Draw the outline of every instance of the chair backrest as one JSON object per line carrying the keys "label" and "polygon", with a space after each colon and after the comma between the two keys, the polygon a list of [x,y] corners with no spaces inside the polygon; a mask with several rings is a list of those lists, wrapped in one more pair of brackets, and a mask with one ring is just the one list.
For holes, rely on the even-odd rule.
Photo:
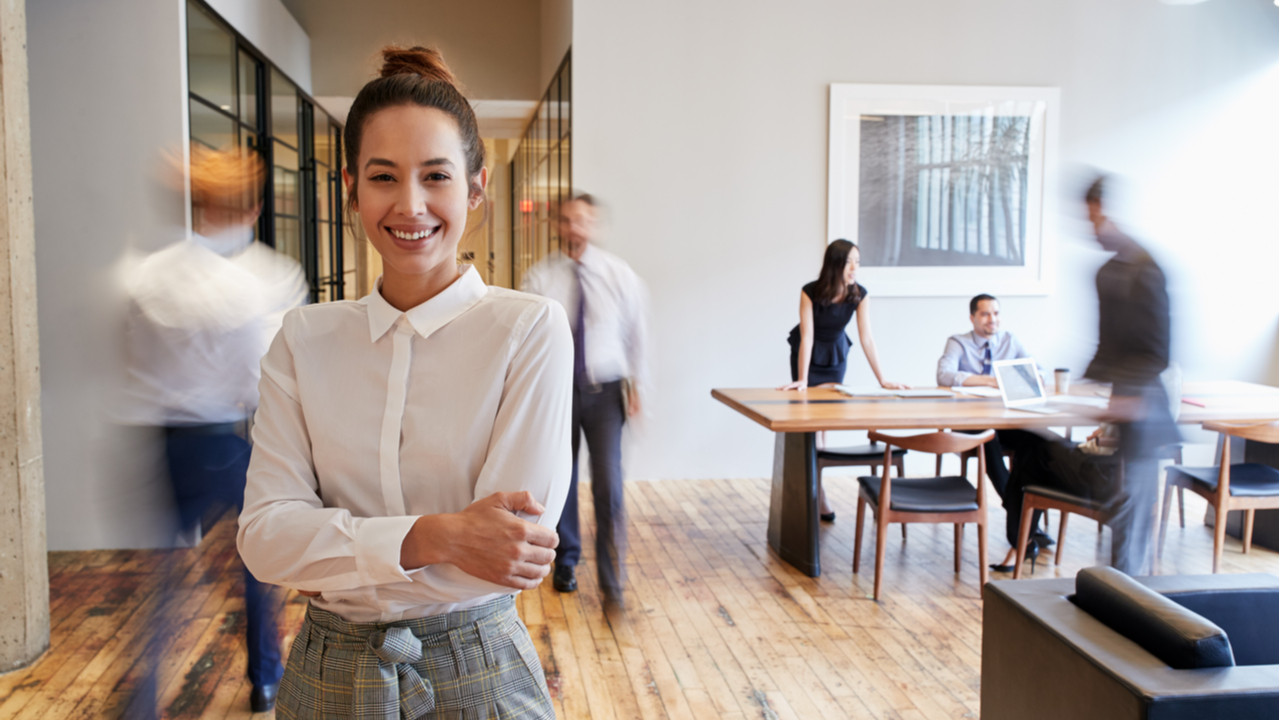
{"label": "chair backrest", "polygon": [[1222,433],[1226,435],[1269,444],[1280,444],[1280,422],[1244,424],[1213,422],[1207,422],[1203,424],[1204,429]]}
{"label": "chair backrest", "polygon": [[979,447],[994,437],[994,430],[988,430],[980,434],[953,433],[949,431],[940,431],[915,435],[903,436],[892,435],[873,430],[868,433],[869,439],[874,442],[878,441],[900,448],[936,454],[959,453]]}

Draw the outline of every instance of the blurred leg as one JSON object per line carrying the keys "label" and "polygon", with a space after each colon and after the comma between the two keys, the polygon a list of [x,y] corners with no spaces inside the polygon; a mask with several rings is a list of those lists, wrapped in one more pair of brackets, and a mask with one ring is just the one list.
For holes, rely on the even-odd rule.
{"label": "blurred leg", "polygon": [[579,470],[579,454],[581,435],[581,392],[576,386],[573,391],[571,418],[571,439],[572,459],[570,485],[565,504],[556,529],[559,536],[555,562],[558,567],[575,567],[580,558],[581,546],[578,488]]}
{"label": "blurred leg", "polygon": [[622,592],[627,541],[621,456],[621,440],[625,416],[620,382],[604,383],[598,393],[583,393],[582,424],[590,456],[596,533],[597,567],[600,588],[605,595],[619,600]]}

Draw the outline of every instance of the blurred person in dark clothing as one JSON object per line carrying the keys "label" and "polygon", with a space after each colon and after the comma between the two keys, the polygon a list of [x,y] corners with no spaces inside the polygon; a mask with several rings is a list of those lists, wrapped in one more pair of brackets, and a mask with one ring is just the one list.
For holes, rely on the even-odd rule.
{"label": "blurred person in dark clothing", "polygon": [[1132,238],[1118,229],[1106,214],[1106,177],[1099,177],[1089,186],[1084,199],[1097,242],[1114,256],[1099,269],[1096,280],[1099,308],[1099,338],[1096,352],[1085,373],[1086,378],[1112,384],[1110,402],[1104,419],[1116,424],[1119,454],[1125,464],[1124,481],[1116,491],[1110,507],[1112,534],[1112,564],[1129,575],[1149,574],[1151,567],[1153,533],[1159,486],[1157,449],[1178,439],[1168,396],[1159,375],[1170,365],[1170,317],[1165,275],[1150,254]]}

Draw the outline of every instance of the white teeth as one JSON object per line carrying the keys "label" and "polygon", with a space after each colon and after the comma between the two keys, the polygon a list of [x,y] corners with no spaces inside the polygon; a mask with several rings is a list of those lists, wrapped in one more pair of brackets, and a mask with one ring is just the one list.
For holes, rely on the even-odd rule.
{"label": "white teeth", "polygon": [[422,231],[410,233],[401,232],[393,229],[389,229],[389,232],[396,237],[403,240],[415,240],[425,238],[435,231]]}

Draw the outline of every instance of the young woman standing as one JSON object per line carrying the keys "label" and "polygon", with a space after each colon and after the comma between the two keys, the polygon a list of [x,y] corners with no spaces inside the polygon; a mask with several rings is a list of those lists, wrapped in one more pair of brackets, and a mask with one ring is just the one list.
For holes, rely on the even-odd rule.
{"label": "young woman standing", "polygon": [[[888,389],[905,388],[904,384],[886,381],[880,370],[875,342],[870,329],[870,311],[866,288],[856,282],[856,274],[860,264],[860,252],[856,245],[844,239],[837,239],[828,245],[818,279],[803,286],[800,298],[799,324],[791,330],[788,340],[791,348],[791,382],[780,389],[799,390],[823,384],[843,383],[847,367],[848,352],[852,345],[846,331],[849,322],[856,316],[856,326],[862,351],[878,383]],[[819,490],[820,518],[828,523],[835,518],[820,485]]]}
{"label": "young woman standing", "polygon": [[474,115],[438,52],[417,47],[385,49],[381,76],[365,86],[352,104],[344,134],[348,202],[368,240],[382,258],[384,273],[375,291],[361,300],[316,305],[291,312],[262,363],[261,400],[238,544],[247,566],[264,581],[294,588],[311,597],[307,618],[291,650],[279,691],[279,718],[359,717],[439,717],[552,718],[554,713],[536,652],[514,608],[514,593],[536,587],[551,569],[557,538],[554,530],[567,492],[573,345],[564,311],[548,299],[484,285],[474,268],[455,263],[468,212],[482,202],[487,173]]}

